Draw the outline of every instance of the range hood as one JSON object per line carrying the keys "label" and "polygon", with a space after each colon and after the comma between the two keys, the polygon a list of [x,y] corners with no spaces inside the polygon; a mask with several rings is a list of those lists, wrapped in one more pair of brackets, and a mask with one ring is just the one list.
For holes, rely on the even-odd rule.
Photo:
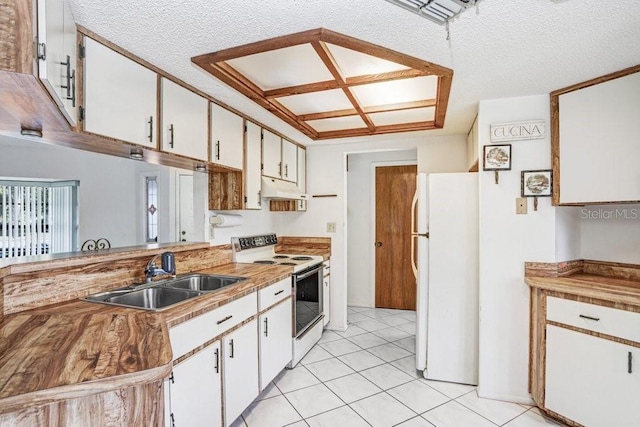
{"label": "range hood", "polygon": [[266,177],[262,177],[262,188],[261,197],[269,199],[278,199],[301,200],[308,200],[308,195],[302,192],[295,183],[278,179]]}

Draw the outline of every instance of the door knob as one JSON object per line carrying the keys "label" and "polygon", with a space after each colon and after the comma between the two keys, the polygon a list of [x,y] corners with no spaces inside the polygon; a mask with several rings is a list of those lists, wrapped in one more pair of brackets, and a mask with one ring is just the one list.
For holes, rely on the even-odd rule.
{"label": "door knob", "polygon": [[181,233],[182,235],[186,235],[186,231],[182,231]]}
{"label": "door knob", "polygon": [[377,247],[381,247],[382,246],[382,242],[379,241],[375,243],[376,248]]}

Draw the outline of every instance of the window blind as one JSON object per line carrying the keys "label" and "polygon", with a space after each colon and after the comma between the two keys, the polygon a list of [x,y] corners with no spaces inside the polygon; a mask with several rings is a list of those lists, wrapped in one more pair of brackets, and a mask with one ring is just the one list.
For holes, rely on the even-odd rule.
{"label": "window blind", "polygon": [[13,257],[26,256],[74,251],[77,246],[77,193],[78,181],[41,182],[37,181],[6,181],[0,181],[0,257]]}

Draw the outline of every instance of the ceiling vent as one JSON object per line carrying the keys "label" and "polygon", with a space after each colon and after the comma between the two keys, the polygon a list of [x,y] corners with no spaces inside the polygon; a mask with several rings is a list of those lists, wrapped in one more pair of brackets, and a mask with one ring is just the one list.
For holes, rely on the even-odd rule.
{"label": "ceiling vent", "polygon": [[192,58],[192,62],[249,98],[314,140],[414,131],[443,128],[453,75],[453,70],[384,47],[320,28],[205,54]]}
{"label": "ceiling vent", "polygon": [[423,1],[419,0],[386,0],[389,2],[418,15],[440,24],[444,24],[470,6],[475,5],[478,0],[427,0]]}

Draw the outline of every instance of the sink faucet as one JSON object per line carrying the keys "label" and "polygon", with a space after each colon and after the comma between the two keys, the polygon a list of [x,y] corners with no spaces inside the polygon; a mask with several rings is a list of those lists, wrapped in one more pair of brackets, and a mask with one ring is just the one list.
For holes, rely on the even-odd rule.
{"label": "sink faucet", "polygon": [[[171,252],[164,252],[164,253],[155,255],[147,264],[145,270],[146,281],[147,283],[151,282],[154,277],[161,274],[166,274],[170,275],[175,278],[176,273],[175,262],[175,255]],[[155,264],[155,260],[159,257],[157,256],[161,256],[161,267],[159,267]]]}

